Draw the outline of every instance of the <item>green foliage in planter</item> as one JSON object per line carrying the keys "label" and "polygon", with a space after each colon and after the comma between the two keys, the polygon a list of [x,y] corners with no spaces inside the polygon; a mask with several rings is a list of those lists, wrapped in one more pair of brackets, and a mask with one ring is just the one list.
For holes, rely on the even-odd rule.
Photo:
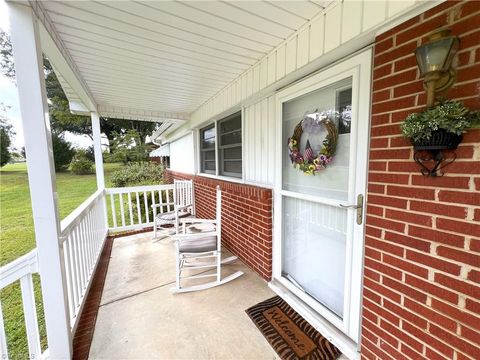
{"label": "green foliage in planter", "polygon": [[400,125],[403,135],[415,142],[423,140],[428,140],[432,137],[432,133],[437,130],[442,129],[455,134],[460,135],[469,129],[480,125],[480,111],[472,111],[465,107],[462,103],[455,101],[443,101],[438,105],[421,112],[408,115],[404,122]]}

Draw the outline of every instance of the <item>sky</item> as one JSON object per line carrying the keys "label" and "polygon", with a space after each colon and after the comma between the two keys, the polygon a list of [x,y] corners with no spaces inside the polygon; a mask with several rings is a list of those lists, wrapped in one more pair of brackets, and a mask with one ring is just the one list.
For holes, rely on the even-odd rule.
{"label": "sky", "polygon": [[[24,139],[20,113],[18,99],[18,95],[16,85],[10,80],[1,74],[0,75],[0,102],[9,107],[6,114],[10,122],[13,126],[16,134],[12,140],[12,145],[19,151],[24,145]],[[74,147],[86,148],[93,144],[92,140],[86,135],[81,136],[72,134],[67,132],[65,135],[65,139],[73,144]],[[4,0],[0,0],[0,28],[8,33],[9,33],[9,29],[8,8]]]}

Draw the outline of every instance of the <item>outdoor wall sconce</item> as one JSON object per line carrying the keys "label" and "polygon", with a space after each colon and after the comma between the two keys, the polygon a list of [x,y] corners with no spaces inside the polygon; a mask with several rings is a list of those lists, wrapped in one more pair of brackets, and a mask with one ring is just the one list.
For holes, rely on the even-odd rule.
{"label": "outdoor wall sconce", "polygon": [[430,35],[427,42],[416,49],[415,53],[421,77],[424,77],[424,84],[427,94],[427,108],[434,105],[436,93],[441,92],[451,87],[455,81],[456,71],[451,67],[453,59],[458,49],[460,43],[458,37],[450,35],[451,31],[448,29],[442,29]]}
{"label": "outdoor wall sconce", "polygon": [[402,126],[403,134],[409,137],[414,147],[414,161],[420,165],[421,173],[425,176],[430,176],[434,177],[443,175],[440,169],[453,162],[456,158],[455,150],[462,139],[461,132],[455,133],[448,131],[450,127],[446,122],[456,121],[454,113],[458,114],[459,106],[464,106],[455,102],[444,101],[436,105],[436,94],[446,90],[454,84],[456,77],[456,72],[452,67],[452,62],[460,43],[458,37],[451,35],[449,29],[442,29],[429,36],[427,42],[416,49],[415,54],[420,72],[420,76],[424,78],[424,87],[427,94],[426,111],[409,115]]}

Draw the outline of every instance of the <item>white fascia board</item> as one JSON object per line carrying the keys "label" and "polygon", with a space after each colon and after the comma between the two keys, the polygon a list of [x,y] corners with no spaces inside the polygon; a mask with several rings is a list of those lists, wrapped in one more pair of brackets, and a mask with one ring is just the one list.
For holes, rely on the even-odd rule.
{"label": "white fascia board", "polygon": [[65,81],[75,93],[88,111],[97,112],[97,107],[94,98],[69,54],[59,35],[57,33],[48,15],[41,2],[37,1],[28,1],[39,21],[40,38],[42,50],[54,67],[61,75]]}
{"label": "white fascia board", "polygon": [[171,133],[183,125],[185,123],[177,122],[170,122],[166,121],[156,130],[152,133],[151,137],[152,141],[153,142],[158,145],[160,145],[171,142],[170,140],[165,142],[165,138],[164,134],[168,131]]}
{"label": "white fascia board", "polygon": [[190,119],[189,114],[183,113],[174,113],[151,110],[146,110],[129,108],[113,106],[103,105],[98,105],[98,112],[101,116],[121,119],[125,119],[141,121],[163,122],[178,123],[185,123]]}
{"label": "white fascia board", "polygon": [[75,101],[69,101],[69,108],[71,113],[77,115],[91,116],[91,111],[85,107],[83,103]]}

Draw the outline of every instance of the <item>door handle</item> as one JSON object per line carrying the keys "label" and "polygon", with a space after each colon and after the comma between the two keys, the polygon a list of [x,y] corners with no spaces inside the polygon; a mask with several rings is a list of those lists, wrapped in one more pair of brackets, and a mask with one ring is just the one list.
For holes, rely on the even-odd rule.
{"label": "door handle", "polygon": [[357,197],[357,204],[348,204],[350,205],[339,204],[339,206],[343,208],[347,208],[356,209],[357,211],[356,221],[358,225],[361,225],[363,221],[363,202],[364,198],[362,194],[359,194]]}
{"label": "door handle", "polygon": [[361,207],[360,205],[351,204],[349,205],[339,204],[340,207],[344,208],[348,208],[357,209]]}

